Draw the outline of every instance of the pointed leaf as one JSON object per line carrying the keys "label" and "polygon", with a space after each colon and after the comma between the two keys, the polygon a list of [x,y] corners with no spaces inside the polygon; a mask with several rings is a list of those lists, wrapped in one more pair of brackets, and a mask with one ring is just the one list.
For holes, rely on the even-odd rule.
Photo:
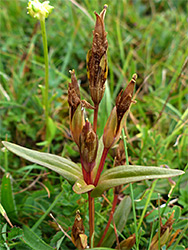
{"label": "pointed leaf", "polygon": [[14,198],[12,187],[10,176],[10,174],[8,173],[4,175],[2,179],[1,190],[1,201],[2,205],[5,210],[8,217],[11,221],[15,221],[17,218],[17,211]]}
{"label": "pointed leaf", "polygon": [[23,228],[24,233],[24,237],[23,238],[27,245],[31,247],[32,249],[37,250],[53,250],[55,249],[51,247],[51,246],[46,243],[38,236],[29,228],[24,225]]}
{"label": "pointed leaf", "polygon": [[101,195],[104,191],[110,188],[124,184],[139,181],[150,179],[163,178],[167,178],[182,175],[184,172],[180,170],[161,168],[162,167],[147,166],[123,165],[106,170],[102,175],[96,187],[91,193],[92,197],[96,197]]}
{"label": "pointed leaf", "polygon": [[96,159],[96,163],[94,169],[93,168],[93,173],[94,179],[95,179],[97,172],[100,162],[104,147],[103,142],[103,136],[101,136],[100,140],[98,142],[98,147]]}
{"label": "pointed leaf", "polygon": [[40,152],[22,147],[12,143],[8,142],[3,142],[4,146],[9,150],[19,156],[22,157],[27,160],[38,164],[48,168],[60,174],[61,175],[71,183],[75,183],[78,179],[83,179],[81,169],[78,165],[71,161],[65,158],[51,154],[47,153]]}
{"label": "pointed leaf", "polygon": [[94,189],[95,187],[96,186],[89,184],[91,185],[87,185],[84,180],[80,179],[78,180],[77,180],[73,187],[74,192],[78,194],[80,194],[85,193]]}
{"label": "pointed leaf", "polygon": [[[126,224],[126,222],[128,218],[131,208],[131,198],[128,196],[126,196],[120,203],[117,208],[114,214],[114,220],[116,227],[119,232],[122,232]],[[106,247],[112,247],[113,243],[115,242],[116,238],[114,230],[113,226],[112,228],[111,226],[108,230],[106,235],[103,241],[101,246]]]}

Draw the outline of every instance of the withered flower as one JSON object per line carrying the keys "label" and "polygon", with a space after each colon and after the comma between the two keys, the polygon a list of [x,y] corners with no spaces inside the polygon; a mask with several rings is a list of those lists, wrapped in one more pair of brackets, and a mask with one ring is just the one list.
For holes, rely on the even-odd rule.
{"label": "withered flower", "polygon": [[95,28],[93,32],[93,40],[92,47],[89,51],[87,55],[87,73],[89,81],[89,86],[91,94],[92,99],[95,105],[95,106],[99,104],[103,96],[105,89],[105,82],[107,78],[108,71],[107,60],[107,53],[108,43],[106,38],[107,34],[105,31],[104,20],[105,15],[107,7],[105,4],[104,8],[100,14],[100,15],[95,12],[96,17],[96,21]]}
{"label": "withered flower", "polygon": [[[161,225],[160,238],[160,245],[161,247],[165,245],[168,241],[170,238],[171,233],[172,229],[172,227],[174,220],[174,213],[175,211],[172,212],[172,213],[164,225],[163,225],[161,221],[160,220]],[[157,232],[154,236],[151,243],[150,248],[150,250],[158,250],[159,244],[159,233]]]}
{"label": "withered flower", "polygon": [[[124,240],[122,242],[121,241],[119,246],[120,248],[118,249],[124,250],[128,250],[132,249],[132,248],[136,242],[136,237],[134,233],[133,235],[132,235],[128,238]],[[116,248],[118,248],[117,246]]]}
{"label": "withered flower", "polygon": [[118,140],[128,112],[130,106],[132,101],[133,92],[136,81],[137,76],[135,73],[128,85],[124,91],[122,90],[117,97],[116,101],[116,105],[113,109],[108,119],[104,129],[103,140],[104,146],[105,148],[109,148],[113,146]]}
{"label": "withered flower", "polygon": [[87,246],[87,236],[84,234],[85,230],[83,225],[83,221],[80,215],[80,211],[78,210],[77,209],[76,214],[74,224],[72,228],[71,237],[73,244],[79,249],[85,249]]}
{"label": "withered flower", "polygon": [[86,122],[82,130],[80,137],[79,143],[79,147],[81,159],[84,169],[88,172],[92,171],[93,168],[95,164],[95,162],[98,146],[98,138],[91,125],[91,123],[86,120]]}
{"label": "withered flower", "polygon": [[78,83],[75,75],[75,71],[73,69],[71,72],[70,70],[71,76],[71,82],[69,83],[68,94],[69,111],[70,121],[70,129],[74,140],[77,144],[78,146],[79,142],[79,137],[81,133],[83,127],[85,123],[84,118],[83,108],[82,107],[80,97],[80,92]]}

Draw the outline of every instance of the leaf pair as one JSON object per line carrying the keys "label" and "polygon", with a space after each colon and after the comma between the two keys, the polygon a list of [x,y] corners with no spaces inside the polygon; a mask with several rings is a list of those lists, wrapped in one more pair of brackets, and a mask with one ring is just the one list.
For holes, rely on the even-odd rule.
{"label": "leaf pair", "polygon": [[71,184],[76,183],[73,188],[76,193],[84,193],[92,190],[91,194],[93,198],[94,197],[100,196],[104,191],[109,189],[123,184],[150,179],[163,178],[167,178],[177,176],[183,174],[184,172],[180,170],[168,169],[158,167],[148,166],[149,167],[141,166],[134,166],[136,165],[127,166],[125,165],[106,170],[101,176],[97,186],[92,185],[88,185],[84,182],[82,173],[81,169],[78,165],[71,161],[65,158],[51,154],[28,149],[9,142],[3,142],[4,146],[9,150],[19,156],[25,158],[25,159],[43,166],[48,168],[58,173],[68,180]]}

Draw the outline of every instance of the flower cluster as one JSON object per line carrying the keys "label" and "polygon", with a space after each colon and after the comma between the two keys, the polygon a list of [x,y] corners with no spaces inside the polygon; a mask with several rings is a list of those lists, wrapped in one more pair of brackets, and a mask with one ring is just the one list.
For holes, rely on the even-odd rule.
{"label": "flower cluster", "polygon": [[[93,32],[93,41],[92,46],[87,55],[87,72],[91,97],[94,104],[94,107],[89,104],[85,101],[81,100],[79,87],[74,70],[70,71],[71,75],[71,81],[69,84],[68,93],[68,97],[70,120],[70,128],[73,139],[79,147],[81,161],[84,179],[87,184],[97,184],[100,174],[98,174],[94,182],[92,172],[95,164],[98,146],[98,138],[96,132],[96,128],[88,120],[84,118],[84,108],[94,108],[94,124],[97,125],[97,118],[98,106],[100,103],[104,94],[105,88],[105,82],[107,78],[108,69],[107,60],[107,55],[108,43],[106,38],[107,34],[105,30],[104,21],[105,14],[107,9],[107,4],[99,15],[95,11],[96,21],[95,28]],[[121,91],[117,97],[116,104],[111,113],[105,125],[103,137],[104,148],[108,151],[119,139],[121,131],[123,126],[130,106],[132,101],[134,86],[138,75],[134,74],[126,89]],[[101,166],[98,171],[103,171]]]}
{"label": "flower cluster", "polygon": [[37,0],[32,0],[32,1],[30,0],[28,4],[28,8],[27,6],[28,11],[27,13],[31,15],[31,16],[40,20],[42,20],[48,17],[48,15],[52,12],[53,6],[49,5],[49,1],[45,1],[42,3],[41,3]]}

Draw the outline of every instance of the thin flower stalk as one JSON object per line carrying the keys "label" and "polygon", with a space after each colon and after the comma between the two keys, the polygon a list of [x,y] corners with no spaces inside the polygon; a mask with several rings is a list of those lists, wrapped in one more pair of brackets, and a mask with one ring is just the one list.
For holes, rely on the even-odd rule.
{"label": "thin flower stalk", "polygon": [[101,158],[99,166],[97,172],[94,183],[95,187],[97,185],[101,175],[104,165],[106,159],[109,149],[105,148],[104,148]]}
{"label": "thin flower stalk", "polygon": [[48,100],[49,84],[49,68],[48,51],[47,38],[46,34],[45,19],[42,19],[40,22],[42,35],[43,43],[44,58],[45,64],[45,84],[44,101],[45,117],[46,123],[47,128],[48,126],[47,127],[48,122],[49,110]]}
{"label": "thin flower stalk", "polygon": [[114,194],[114,197],[112,207],[108,221],[108,222],[101,238],[97,246],[98,247],[100,247],[103,241],[110,226],[111,222],[112,221],[115,210],[118,200],[118,194]]}
{"label": "thin flower stalk", "polygon": [[27,13],[31,15],[34,18],[38,19],[40,22],[42,36],[43,42],[43,47],[45,66],[45,85],[43,97],[43,102],[45,115],[46,131],[46,141],[48,138],[48,129],[49,109],[48,94],[49,90],[49,69],[48,50],[47,37],[46,33],[45,20],[49,15],[53,9],[54,7],[50,5],[49,6],[49,1],[45,1],[42,3],[41,4],[39,0],[31,0],[28,2],[28,6],[27,8],[28,12]]}

